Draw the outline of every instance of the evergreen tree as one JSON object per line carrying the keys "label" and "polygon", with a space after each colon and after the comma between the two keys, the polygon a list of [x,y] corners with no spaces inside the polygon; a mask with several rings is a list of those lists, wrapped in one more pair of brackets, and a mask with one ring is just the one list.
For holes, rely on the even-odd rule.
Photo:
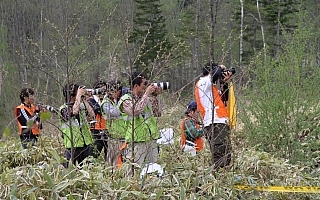
{"label": "evergreen tree", "polygon": [[165,19],[162,15],[160,0],[134,0],[137,9],[133,20],[134,24],[134,28],[132,33],[128,41],[135,44],[135,49],[137,57],[135,64],[135,68],[139,71],[143,71],[147,74],[150,74],[151,70],[150,68],[152,63],[158,63],[165,54],[171,47],[170,43],[166,37]]}

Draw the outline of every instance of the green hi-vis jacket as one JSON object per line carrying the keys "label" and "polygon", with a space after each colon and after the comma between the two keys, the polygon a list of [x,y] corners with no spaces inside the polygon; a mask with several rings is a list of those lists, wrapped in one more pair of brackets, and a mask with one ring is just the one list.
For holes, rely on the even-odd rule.
{"label": "green hi-vis jacket", "polygon": [[[152,109],[150,103],[148,103],[143,112],[137,116],[133,117],[128,115],[129,114],[124,113],[124,118],[127,123],[127,129],[125,137],[127,143],[128,142],[143,142],[155,140],[160,138],[160,134],[159,130],[157,126],[156,119],[153,114]],[[127,100],[133,100],[131,94],[125,94],[120,100],[119,105],[121,111],[122,109],[122,103]],[[134,137],[131,136],[133,135]]]}
{"label": "green hi-vis jacket", "polygon": [[108,122],[108,130],[111,138],[116,139],[124,139],[126,134],[127,126],[126,122],[124,119],[125,115],[126,114],[120,111],[120,113],[121,115],[117,117],[111,117],[111,119],[107,117],[103,110],[103,108],[104,104],[108,102],[111,103],[114,108],[118,107],[117,106],[112,100],[106,97],[102,102],[101,105],[103,116]]}
{"label": "green hi-vis jacket", "polygon": [[[74,116],[71,117],[69,121],[66,121],[66,122],[62,119],[60,119],[61,123],[61,128],[63,133],[63,137],[65,148],[72,148],[71,136],[71,132],[72,130],[72,135],[73,147],[82,147],[86,145],[89,145],[93,143],[93,139],[90,130],[89,125],[86,119],[86,115],[85,110],[80,109],[79,114],[79,120]],[[67,108],[67,107],[66,103],[60,107],[60,114],[62,109]],[[71,120],[71,128],[70,126],[70,122]]]}

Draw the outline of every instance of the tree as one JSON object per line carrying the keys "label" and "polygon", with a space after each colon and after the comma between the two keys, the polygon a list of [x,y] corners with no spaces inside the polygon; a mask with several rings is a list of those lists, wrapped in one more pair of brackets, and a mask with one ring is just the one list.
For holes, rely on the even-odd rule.
{"label": "tree", "polygon": [[152,73],[151,64],[154,63],[158,65],[162,58],[166,53],[170,49],[171,45],[169,41],[166,37],[165,19],[162,15],[160,0],[134,0],[137,9],[133,20],[134,24],[134,28],[132,33],[129,38],[129,42],[134,44],[136,57],[134,63],[136,71],[144,71],[148,74]]}

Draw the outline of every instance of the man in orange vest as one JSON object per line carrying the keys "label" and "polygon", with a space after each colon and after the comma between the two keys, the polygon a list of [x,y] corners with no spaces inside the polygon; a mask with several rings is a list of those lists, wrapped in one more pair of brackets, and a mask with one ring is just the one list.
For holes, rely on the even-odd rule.
{"label": "man in orange vest", "polygon": [[199,113],[197,109],[197,105],[196,101],[192,101],[188,104],[186,112],[185,110],[186,118],[182,121],[181,125],[181,129],[182,133],[181,136],[181,140],[183,151],[184,152],[188,151],[186,147],[190,147],[196,151],[194,152],[198,152],[202,150],[204,145],[202,137],[204,135],[204,131],[202,127],[200,122],[197,120],[199,116]]}
{"label": "man in orange vest", "polygon": [[101,104],[106,93],[106,87],[107,85],[105,81],[99,81],[95,82],[93,88],[94,90],[91,95],[87,100],[93,109],[95,114],[95,119],[89,122],[90,124],[90,128],[94,141],[93,157],[98,158],[103,150],[104,150],[105,155],[105,159],[106,159],[108,146],[107,143],[108,136],[106,122],[102,114],[102,111]]}
{"label": "man in orange vest", "polygon": [[228,113],[225,104],[224,100],[221,93],[217,88],[217,82],[225,83],[231,77],[233,73],[226,69],[225,65],[218,65],[214,63],[210,62],[203,67],[203,75],[196,84],[195,89],[195,96],[197,104],[197,107],[201,115],[205,132],[205,136],[210,146],[211,156],[211,165],[214,165],[214,169],[217,170],[224,167],[230,165],[231,155],[230,129],[228,123]]}
{"label": "man in orange vest", "polygon": [[36,143],[39,135],[39,130],[42,129],[42,124],[39,115],[41,108],[38,106],[33,105],[34,101],[34,90],[30,88],[23,88],[21,91],[19,97],[20,95],[21,104],[15,108],[14,113],[18,123],[19,130],[21,143],[23,148],[26,149],[29,145],[30,143],[33,147]]}

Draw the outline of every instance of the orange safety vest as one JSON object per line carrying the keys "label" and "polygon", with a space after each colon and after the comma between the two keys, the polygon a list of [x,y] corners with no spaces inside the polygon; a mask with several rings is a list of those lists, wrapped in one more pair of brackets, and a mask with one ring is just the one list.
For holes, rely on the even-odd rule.
{"label": "orange safety vest", "polygon": [[[21,109],[25,109],[32,117],[34,114],[35,110],[35,106],[32,104],[30,108],[26,106],[23,104],[20,105],[15,108],[15,117],[18,118],[19,116],[18,110]],[[39,124],[38,125],[35,121],[31,128],[32,130],[32,134],[35,135],[39,135],[40,131]],[[19,130],[20,136],[22,133],[22,129],[24,128],[30,128],[26,126],[22,126],[18,120],[17,119],[18,123]]]}
{"label": "orange safety vest", "polygon": [[[213,84],[212,89],[212,93],[214,100],[214,106],[218,108],[214,110],[217,114],[218,118],[228,118],[228,113],[223,101],[222,102],[221,96],[217,88]],[[195,87],[195,97],[197,104],[197,108],[199,111],[201,115],[202,119],[203,119],[206,113],[205,112],[205,107],[209,106],[211,105],[203,105],[199,92],[199,88]]]}
{"label": "orange safety vest", "polygon": [[[181,138],[181,142],[183,148],[186,144],[185,126],[185,121],[191,118],[187,117],[186,117],[181,124],[181,133],[182,131]],[[202,137],[199,137],[194,140],[196,141],[190,141],[196,144],[196,152],[198,152],[202,150],[204,146],[204,143]],[[200,129],[200,127],[198,123],[194,123],[196,124],[196,128],[199,129]]]}
{"label": "orange safety vest", "polygon": [[101,114],[97,114],[95,117],[96,122],[94,128],[96,130],[106,130],[106,121],[102,115]]}
{"label": "orange safety vest", "polygon": [[[118,160],[116,168],[117,166],[117,170],[118,168],[119,170],[122,165],[124,161],[122,153],[118,156]],[[126,142],[123,142],[123,143],[119,150],[120,150],[121,153],[124,149],[125,149],[127,145]]]}

